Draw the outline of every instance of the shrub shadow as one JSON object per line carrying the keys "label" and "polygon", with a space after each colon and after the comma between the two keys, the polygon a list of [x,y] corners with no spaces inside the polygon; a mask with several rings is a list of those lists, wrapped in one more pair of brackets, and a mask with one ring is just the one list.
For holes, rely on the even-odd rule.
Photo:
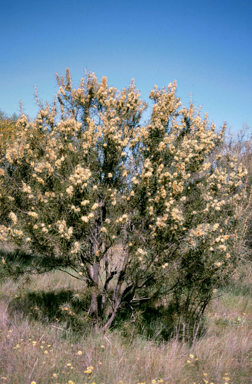
{"label": "shrub shadow", "polygon": [[172,302],[171,304],[166,306],[162,305],[157,306],[147,305],[140,306],[133,312],[128,307],[119,313],[113,324],[113,329],[121,329],[121,330],[125,337],[133,338],[136,336],[141,336],[144,338],[153,340],[157,342],[162,342],[167,341],[173,338],[191,344],[197,339],[203,337],[206,331],[206,323],[204,317],[199,318],[195,317],[190,317],[177,312],[177,309]]}
{"label": "shrub shadow", "polygon": [[42,323],[54,323],[63,324],[67,328],[72,327],[73,330],[78,328],[82,325],[83,327],[83,320],[86,315],[87,304],[88,302],[83,299],[77,301],[73,299],[76,294],[76,291],[68,289],[59,289],[61,290],[47,291],[31,291],[23,293],[21,297],[14,298],[9,304],[8,311],[11,316],[17,315],[19,318],[27,317],[31,320],[38,321]]}

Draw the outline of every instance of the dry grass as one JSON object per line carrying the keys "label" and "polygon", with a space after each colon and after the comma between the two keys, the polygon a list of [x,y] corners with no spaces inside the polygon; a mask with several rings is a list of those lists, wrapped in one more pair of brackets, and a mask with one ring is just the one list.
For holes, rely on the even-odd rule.
{"label": "dry grass", "polygon": [[80,287],[79,282],[58,272],[45,276],[33,277],[29,285],[25,280],[19,284],[7,281],[0,288],[0,383],[27,384],[34,382],[38,384],[74,383],[119,384],[155,383],[183,384],[203,383],[225,384],[250,384],[252,380],[252,303],[251,270],[246,266],[241,268],[228,287],[219,292],[207,311],[207,330],[205,335],[195,342],[193,346],[173,340],[160,344],[146,340],[138,336],[130,340],[124,337],[121,331],[116,330],[105,335],[95,332],[76,332],[65,328],[65,323],[53,318],[44,317],[44,321],[38,321],[35,316],[28,316],[27,312],[34,315],[38,309],[19,306],[22,297],[32,292],[59,290],[77,291]]}

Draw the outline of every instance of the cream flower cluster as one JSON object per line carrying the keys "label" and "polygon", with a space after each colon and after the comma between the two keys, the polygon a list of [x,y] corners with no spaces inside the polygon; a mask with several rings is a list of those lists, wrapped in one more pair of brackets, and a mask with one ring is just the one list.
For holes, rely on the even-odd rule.
{"label": "cream flower cluster", "polygon": [[3,242],[7,242],[9,234],[9,230],[6,226],[2,225],[0,225],[0,241]]}
{"label": "cream flower cluster", "polygon": [[72,184],[72,185],[76,186],[82,184],[87,181],[88,181],[91,176],[91,173],[89,168],[84,168],[79,164],[78,164],[75,169],[74,173],[71,176],[70,174],[69,180]]}
{"label": "cream flower cluster", "polygon": [[68,240],[70,240],[70,239],[73,234],[73,227],[69,227],[69,229],[66,224],[66,221],[64,219],[56,222],[56,226],[58,227],[58,231],[62,238],[64,238]]}
{"label": "cream flower cluster", "polygon": [[76,241],[75,241],[73,245],[73,247],[71,251],[71,254],[76,254],[80,251],[81,247],[80,243]]}
{"label": "cream flower cluster", "polygon": [[11,219],[14,225],[15,225],[19,222],[18,221],[16,214],[14,212],[10,212],[9,216]]}

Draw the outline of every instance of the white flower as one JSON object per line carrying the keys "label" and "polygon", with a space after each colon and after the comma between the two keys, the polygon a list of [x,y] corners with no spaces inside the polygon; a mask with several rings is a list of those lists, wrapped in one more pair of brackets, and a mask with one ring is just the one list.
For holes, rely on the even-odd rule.
{"label": "white flower", "polygon": [[28,212],[28,215],[36,219],[37,217],[38,219],[38,214],[36,212],[32,211],[33,212]]}
{"label": "white flower", "polygon": [[74,189],[72,185],[70,186],[66,189],[67,194],[71,197],[73,196],[73,193]]}
{"label": "white flower", "polygon": [[74,246],[72,250],[71,249],[71,254],[75,254],[79,252],[80,250],[80,243],[76,241],[75,243],[74,241]]}
{"label": "white flower", "polygon": [[82,216],[81,219],[83,222],[88,223],[89,219],[88,216]]}
{"label": "white flower", "polygon": [[217,267],[221,267],[222,263],[223,262],[216,262],[213,264]]}
{"label": "white flower", "polygon": [[21,230],[17,230],[15,228],[13,232],[16,236],[21,238],[23,236],[23,232]]}
{"label": "white flower", "polygon": [[15,226],[16,223],[17,225],[17,220],[18,222],[16,214],[14,212],[10,212],[9,216],[13,222]]}
{"label": "white flower", "polygon": [[83,200],[82,202],[81,200],[81,205],[84,206],[88,204],[89,202],[89,200]]}

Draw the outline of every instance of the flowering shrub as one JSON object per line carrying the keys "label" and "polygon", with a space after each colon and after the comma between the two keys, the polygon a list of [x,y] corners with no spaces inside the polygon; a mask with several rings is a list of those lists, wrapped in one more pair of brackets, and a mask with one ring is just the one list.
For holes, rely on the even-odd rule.
{"label": "flowering shrub", "polygon": [[[89,315],[102,323],[104,328],[109,327],[117,314],[124,306],[133,309],[136,303],[169,295],[179,317],[185,319],[202,314],[218,282],[230,273],[240,256],[232,252],[234,244],[240,240],[238,221],[241,213],[245,194],[242,184],[247,171],[233,158],[227,163],[218,151],[224,130],[216,134],[214,124],[208,124],[207,115],[202,119],[191,103],[190,108],[181,107],[181,102],[176,96],[176,82],[159,91],[156,86],[149,96],[154,103],[150,121],[140,126],[140,120],[146,105],[142,101],[133,81],[129,87],[120,92],[108,86],[105,76],[99,84],[94,74],[89,74],[76,90],[72,85],[70,74],[67,69],[66,79],[57,77],[59,88],[53,106],[41,108],[35,120],[30,122],[24,113],[17,122],[17,137],[14,143],[8,146],[1,160],[0,175],[0,212],[8,212],[8,224],[1,215],[0,241],[13,243],[37,256],[35,264],[29,266],[29,272],[33,268],[39,273],[59,267],[82,281],[90,295]],[[12,264],[5,260],[4,268],[11,270]]]}

